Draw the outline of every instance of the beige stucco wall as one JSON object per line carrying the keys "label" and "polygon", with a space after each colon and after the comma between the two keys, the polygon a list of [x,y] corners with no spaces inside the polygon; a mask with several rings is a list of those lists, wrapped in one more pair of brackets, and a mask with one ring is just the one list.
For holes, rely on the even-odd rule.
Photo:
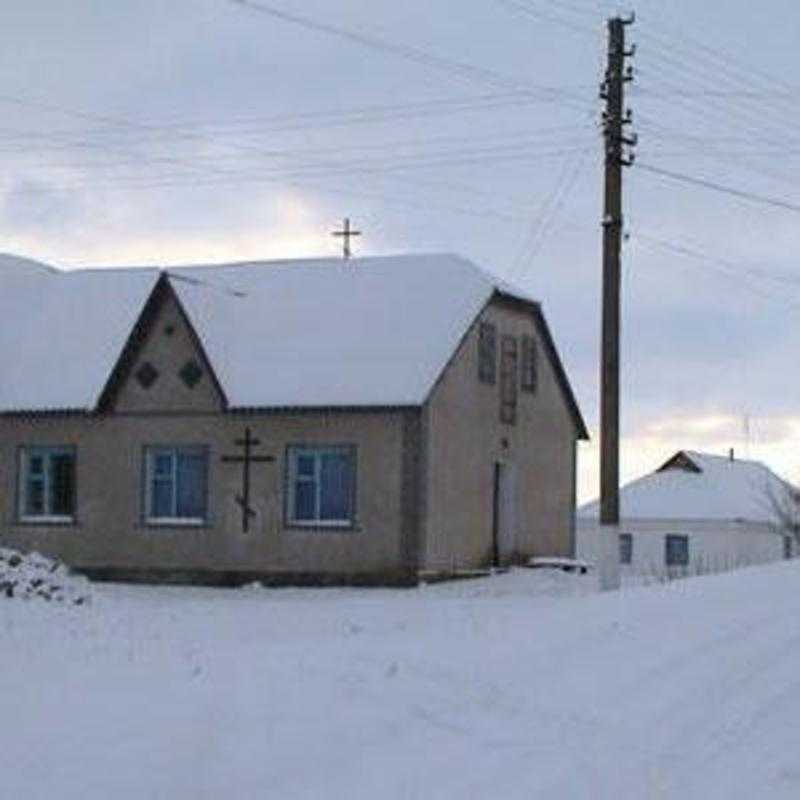
{"label": "beige stucco wall", "polygon": [[[206,411],[219,410],[222,406],[222,399],[216,388],[204,358],[197,348],[191,332],[171,292],[166,297],[131,366],[129,378],[114,396],[114,409],[119,412],[144,411]],[[204,374],[195,386],[189,388],[180,377],[180,371],[190,358],[202,366]],[[148,388],[143,388],[135,378],[136,371],[146,363],[150,363],[159,373],[156,381]]]}
{"label": "beige stucco wall", "polygon": [[[513,466],[516,476],[516,550],[520,556],[543,555],[571,555],[573,543],[576,426],[537,331],[531,311],[495,298],[472,327],[431,396],[423,415],[429,479],[423,525],[425,542],[423,565],[428,569],[468,568],[488,563],[492,549],[494,465],[497,461]],[[539,354],[539,383],[535,395],[519,391],[516,425],[500,423],[500,341],[505,334],[521,337],[524,333],[536,337]],[[478,382],[478,326],[483,319],[494,323],[498,331],[498,380],[494,386]]]}
{"label": "beige stucco wall", "polygon": [[[244,416],[211,414],[181,415],[142,414],[78,417],[0,418],[0,543],[57,556],[76,566],[131,567],[162,569],[236,570],[337,573],[380,572],[404,566],[408,556],[402,517],[404,413],[399,411],[382,413],[285,414]],[[285,447],[294,443],[345,443],[357,445],[357,529],[344,531],[304,531],[284,526]],[[142,521],[143,447],[156,444],[202,445],[209,448],[209,525],[197,528],[150,527]],[[18,524],[15,506],[17,447],[29,445],[74,445],[77,449],[77,517],[75,525],[50,527]],[[241,490],[241,466],[221,463],[220,456],[237,452],[233,441],[241,437],[247,425],[262,442],[259,452],[276,456],[276,463],[253,465],[252,504],[258,514],[247,535],[241,532],[241,511],[234,498]]]}

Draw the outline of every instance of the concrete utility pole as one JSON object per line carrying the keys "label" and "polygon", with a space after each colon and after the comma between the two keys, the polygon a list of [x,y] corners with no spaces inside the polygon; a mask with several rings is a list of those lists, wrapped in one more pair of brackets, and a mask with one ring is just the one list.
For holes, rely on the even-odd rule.
{"label": "concrete utility pole", "polygon": [[625,110],[625,84],[633,80],[633,67],[626,65],[626,60],[634,55],[635,49],[626,50],[626,27],[635,21],[633,16],[628,19],[617,17],[608,20],[608,63],[604,82],[599,96],[606,101],[603,130],[605,142],[605,190],[603,228],[603,290],[601,377],[601,429],[600,434],[601,462],[600,525],[619,525],[619,477],[620,295],[621,269],[620,262],[623,227],[622,200],[622,168],[632,165],[635,156],[629,151],[637,142],[637,135],[625,136],[625,128],[632,123],[632,113]]}

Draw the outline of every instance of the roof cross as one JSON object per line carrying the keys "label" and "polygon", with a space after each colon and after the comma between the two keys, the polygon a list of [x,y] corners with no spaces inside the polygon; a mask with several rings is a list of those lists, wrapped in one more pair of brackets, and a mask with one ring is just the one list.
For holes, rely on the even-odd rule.
{"label": "roof cross", "polygon": [[345,218],[343,221],[343,229],[332,232],[333,237],[343,237],[343,258],[348,260],[351,256],[351,237],[356,237],[362,235],[361,231],[351,229],[351,223],[349,218]]}

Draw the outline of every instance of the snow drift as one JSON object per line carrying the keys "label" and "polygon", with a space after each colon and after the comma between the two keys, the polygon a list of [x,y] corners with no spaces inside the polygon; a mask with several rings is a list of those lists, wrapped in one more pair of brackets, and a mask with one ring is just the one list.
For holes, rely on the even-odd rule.
{"label": "snow drift", "polygon": [[36,553],[24,554],[12,549],[0,548],[0,598],[29,600],[33,599],[79,605],[89,602],[90,597],[90,583],[84,578],[74,574],[63,564]]}

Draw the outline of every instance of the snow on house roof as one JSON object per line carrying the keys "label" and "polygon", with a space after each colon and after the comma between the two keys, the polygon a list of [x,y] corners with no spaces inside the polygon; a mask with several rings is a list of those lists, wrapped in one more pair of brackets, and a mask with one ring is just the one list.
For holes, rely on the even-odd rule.
{"label": "snow on house roof", "polygon": [[[360,258],[355,260],[319,259],[178,267],[160,271],[154,268],[72,270],[68,272],[15,265],[13,281],[0,270],[0,309],[7,321],[0,335],[0,358],[5,379],[0,384],[0,410],[93,409],[143,307],[161,275],[166,275],[200,340],[231,407],[405,406],[422,404],[474,319],[496,291],[532,304],[540,317],[538,306],[531,297],[456,255],[433,254]],[[582,431],[580,415],[543,319],[540,323],[568,402]]]}
{"label": "snow on house roof", "polygon": [[[789,485],[762,463],[686,450],[678,453],[657,470],[622,487],[620,491],[620,517],[626,520],[741,520],[753,522],[773,522],[776,517],[773,500],[782,503]],[[578,515],[583,518],[598,518],[600,501],[593,501],[578,509]]]}
{"label": "snow on house roof", "polygon": [[[496,288],[490,276],[456,256],[426,255],[358,259],[348,262],[341,259],[189,268],[169,270],[176,292],[197,331],[232,405],[277,407],[300,405],[352,406],[420,405],[468,328]],[[237,291],[221,291],[206,283],[204,279]]]}
{"label": "snow on house roof", "polygon": [[39,263],[0,254],[0,411],[21,410],[83,410],[93,408],[100,390],[117,361],[142,307],[158,278],[158,270],[60,271]]}

